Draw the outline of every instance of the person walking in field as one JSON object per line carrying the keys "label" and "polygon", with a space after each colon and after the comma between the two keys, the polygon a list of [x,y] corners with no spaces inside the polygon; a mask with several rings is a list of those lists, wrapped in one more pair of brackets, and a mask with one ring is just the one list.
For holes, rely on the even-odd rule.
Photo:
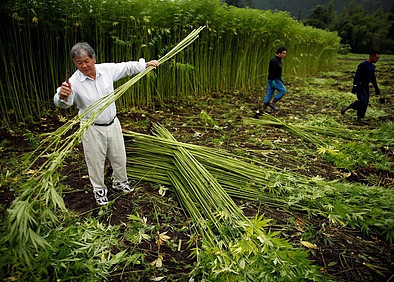
{"label": "person walking in field", "polygon": [[369,95],[370,97],[369,88],[369,83],[372,82],[373,87],[374,85],[376,95],[380,94],[379,88],[377,84],[375,73],[375,64],[380,58],[379,52],[374,51],[369,53],[369,58],[360,63],[357,68],[354,78],[353,83],[352,93],[357,95],[357,100],[349,105],[345,105],[341,110],[341,114],[344,115],[347,110],[352,109],[357,110],[357,122],[361,124],[365,124],[367,123],[364,119],[369,102]]}
{"label": "person walking in field", "polygon": [[[277,49],[275,57],[271,60],[269,64],[268,77],[268,87],[267,92],[265,97],[262,112],[267,111],[268,106],[277,111],[280,109],[276,105],[277,102],[280,101],[286,92],[286,89],[284,85],[284,81],[282,75],[282,59],[286,58],[287,53],[287,49],[285,47],[281,47]],[[274,98],[273,102],[271,104],[271,100],[276,91],[278,91]]]}
{"label": "person walking in field", "polygon": [[[147,63],[142,58],[138,61],[131,61],[119,63],[110,63],[96,64],[96,55],[94,49],[87,43],[77,43],[71,49],[70,54],[78,70],[70,77],[68,82],[63,82],[54,95],[54,102],[57,107],[66,108],[76,104],[80,114],[90,105],[94,103],[102,97],[114,91],[113,83],[121,78],[139,73],[149,66],[157,67],[158,63],[155,59]],[[93,191],[97,204],[104,205],[108,203],[107,192],[107,188],[104,182],[104,169],[106,156],[109,158],[113,171],[113,177],[112,188],[128,193],[134,190],[129,183],[126,170],[126,155],[124,142],[121,125],[116,115],[116,106],[114,102],[105,109],[83,135],[82,141],[86,163],[88,168],[89,178],[93,187]],[[85,119],[89,119],[88,115]]]}

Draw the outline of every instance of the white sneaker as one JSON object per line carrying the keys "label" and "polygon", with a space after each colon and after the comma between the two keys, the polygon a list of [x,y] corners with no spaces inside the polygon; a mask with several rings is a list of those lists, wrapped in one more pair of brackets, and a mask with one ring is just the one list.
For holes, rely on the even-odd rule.
{"label": "white sneaker", "polygon": [[108,204],[107,191],[107,189],[96,189],[98,190],[94,190],[94,194],[96,201],[98,205],[104,205]]}
{"label": "white sneaker", "polygon": [[130,185],[129,181],[125,181],[121,182],[113,182],[112,188],[118,190],[122,191],[126,193],[129,193],[134,191],[134,188],[130,186]]}

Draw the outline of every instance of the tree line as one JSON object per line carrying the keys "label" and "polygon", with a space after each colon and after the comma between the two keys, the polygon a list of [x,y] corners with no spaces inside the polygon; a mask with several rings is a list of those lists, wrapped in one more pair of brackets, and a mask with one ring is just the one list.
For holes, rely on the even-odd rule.
{"label": "tree line", "polygon": [[382,7],[378,8],[375,12],[370,13],[360,4],[358,5],[352,2],[340,12],[336,14],[333,1],[331,1],[326,5],[318,5],[312,10],[308,19],[304,21],[304,24],[331,31],[337,31],[341,39],[341,45],[355,53],[367,53],[371,50],[377,50],[383,53],[393,54],[394,50],[394,5],[389,12],[385,13]]}
{"label": "tree line", "polygon": [[[343,4],[339,7],[335,5],[334,0],[332,0],[327,4],[320,4],[314,7],[306,20],[300,20],[300,16],[298,19],[307,25],[331,31],[336,31],[340,37],[342,46],[340,52],[345,52],[350,51],[356,53],[367,53],[371,50],[377,50],[383,53],[394,54],[394,6],[386,13],[383,6],[375,3],[376,7],[371,13],[371,7],[367,8],[364,4],[356,3],[354,0],[347,4]],[[255,2],[251,0],[224,0],[229,5],[240,7],[255,7]]]}

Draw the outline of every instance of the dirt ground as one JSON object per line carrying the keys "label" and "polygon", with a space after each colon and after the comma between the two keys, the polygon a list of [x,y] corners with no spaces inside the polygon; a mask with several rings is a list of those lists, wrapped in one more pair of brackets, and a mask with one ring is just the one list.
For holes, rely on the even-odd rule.
{"label": "dirt ground", "polygon": [[[328,180],[338,179],[369,184],[371,177],[384,178],[383,184],[390,190],[394,182],[394,173],[370,168],[358,168],[349,172],[338,169],[323,159],[311,154],[300,157],[293,150],[287,149],[301,144],[299,139],[277,128],[271,127],[263,128],[266,139],[274,142],[280,139],[281,149],[270,149],[251,143],[250,127],[243,125],[242,118],[246,116],[253,117],[262,98],[262,90],[251,90],[246,92],[212,93],[194,100],[178,101],[164,105],[158,105],[156,110],[152,111],[131,109],[118,114],[124,129],[149,134],[151,122],[161,122],[179,141],[225,149],[231,152],[243,151],[253,156],[282,168],[292,170],[308,177],[321,176]],[[283,225],[288,227],[281,235],[299,247],[301,233],[294,223],[291,228],[289,223],[295,221],[304,226],[310,226],[315,232],[325,234],[315,242],[318,248],[310,251],[310,259],[322,267],[322,272],[330,276],[336,281],[393,281],[393,247],[381,238],[366,235],[357,230],[346,227],[328,225],[326,219],[283,209],[276,209],[254,203],[246,203],[238,199],[233,199],[239,204],[247,207],[244,211],[247,216],[254,216],[257,210],[268,218],[272,218],[272,229],[282,230]],[[135,211],[155,221],[153,210],[160,214],[160,223],[181,227],[188,219],[176,200],[176,196],[169,191],[165,201],[160,197],[154,184],[133,181],[132,185],[136,188],[134,193],[127,195],[109,190],[109,200],[116,199],[110,217],[102,219],[111,224],[120,224],[127,221],[127,216]],[[81,145],[76,150],[77,154],[68,160],[62,172],[67,178],[64,183],[69,189],[64,190],[63,197],[68,209],[74,211],[82,217],[87,216],[99,217],[100,208],[95,203],[88,178]],[[35,134],[53,131],[63,124],[58,120],[58,114],[73,115],[56,110],[45,118],[13,129],[0,127],[3,160],[1,167],[3,173],[14,163],[18,156],[32,149],[32,143],[26,139],[26,131]],[[323,99],[313,98],[305,99],[294,84],[287,85],[289,92],[281,105],[281,110],[273,114],[277,117],[286,119],[289,115],[301,118],[306,115],[329,114],[348,123],[355,129],[359,126],[354,121],[355,115],[341,116],[338,108],[331,104],[327,105]],[[182,240],[181,252],[164,245],[161,250],[164,257],[165,274],[177,280],[185,280],[186,276],[180,277],[177,273],[187,273],[194,259],[189,256],[191,252],[187,245],[188,235],[178,231],[182,228],[173,228],[169,235]],[[379,120],[371,120],[367,127],[374,128],[384,121],[394,121],[393,113],[393,92],[385,96],[385,103],[379,103],[376,97],[372,99],[373,106],[391,109],[390,115]],[[0,192],[1,216],[6,216],[6,210],[12,202],[15,196],[12,189],[2,186]],[[146,254],[145,261],[152,261],[156,258],[157,244],[145,242],[137,247]],[[205,109],[220,126],[222,130],[215,130],[201,122],[200,113]],[[141,267],[137,269],[141,281],[148,280],[154,273],[163,275],[158,269],[148,273]],[[110,187],[111,170],[108,164],[106,179]],[[393,161],[393,148],[388,148],[387,156]],[[115,274],[110,280],[121,281],[125,278]],[[345,73],[342,80],[351,80],[352,73]],[[342,84],[332,84],[332,88],[341,91]],[[265,154],[260,153],[266,148]]]}

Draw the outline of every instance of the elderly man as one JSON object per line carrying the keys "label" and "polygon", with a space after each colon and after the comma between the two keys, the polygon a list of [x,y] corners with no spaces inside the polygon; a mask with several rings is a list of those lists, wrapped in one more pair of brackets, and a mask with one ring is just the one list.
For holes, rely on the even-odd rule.
{"label": "elderly man", "polygon": [[[72,48],[70,54],[77,68],[76,72],[58,88],[54,97],[54,101],[55,105],[61,108],[67,108],[75,104],[79,110],[79,115],[83,112],[85,108],[92,104],[102,97],[114,91],[113,83],[121,78],[139,73],[149,66],[158,67],[158,62],[154,60],[146,63],[144,59],[119,63],[110,63],[96,64],[96,54],[92,47],[87,43],[77,43]],[[107,192],[107,188],[104,182],[104,169],[106,157],[109,158],[113,171],[113,179],[112,188],[128,193],[134,190],[129,183],[126,170],[126,155],[124,142],[121,125],[116,116],[116,106],[114,102],[106,108],[98,117],[92,126],[89,126],[82,139],[85,157],[88,169],[90,181],[93,187],[93,191],[97,204],[104,205],[108,203]]]}

